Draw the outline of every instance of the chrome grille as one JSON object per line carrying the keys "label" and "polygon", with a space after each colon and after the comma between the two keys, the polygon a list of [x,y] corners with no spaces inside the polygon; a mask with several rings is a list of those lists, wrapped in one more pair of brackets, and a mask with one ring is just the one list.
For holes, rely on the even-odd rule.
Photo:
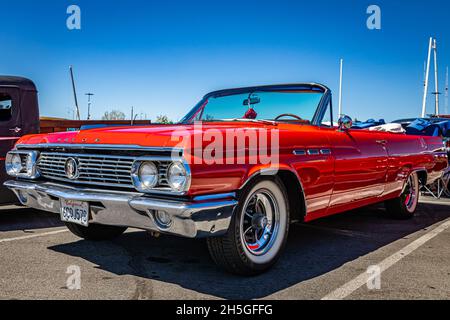
{"label": "chrome grille", "polygon": [[[75,183],[93,184],[107,186],[134,188],[133,186],[130,174],[132,165],[134,161],[133,157],[94,155],[70,154],[48,153],[41,153],[38,163],[38,167],[42,177],[52,180],[60,180],[69,181]],[[75,180],[68,179],[65,170],[65,163],[70,157],[77,159],[79,163],[79,177]]]}
{"label": "chrome grille", "polygon": [[[42,177],[51,180],[55,180],[64,181],[72,183],[102,186],[125,188],[134,188],[131,176],[132,165],[138,157],[105,155],[75,154],[57,153],[41,152],[37,165]],[[159,185],[156,187],[163,190],[169,188],[167,180],[167,171],[170,161],[155,161],[160,170]],[[65,163],[70,157],[78,160],[79,177],[74,180],[69,179],[65,172]]]}

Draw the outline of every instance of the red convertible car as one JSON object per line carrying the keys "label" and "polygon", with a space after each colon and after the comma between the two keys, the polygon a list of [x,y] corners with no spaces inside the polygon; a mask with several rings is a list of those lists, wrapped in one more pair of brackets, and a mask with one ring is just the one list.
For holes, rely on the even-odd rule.
{"label": "red convertible car", "polygon": [[5,182],[23,205],[58,214],[75,235],[88,240],[105,240],[120,236],[128,227],[191,238],[206,238],[213,261],[230,272],[245,275],[253,275],[266,271],[278,260],[286,243],[290,224],[294,222],[306,222],[376,203],[385,202],[388,215],[395,218],[408,219],[413,217],[418,204],[420,184],[430,184],[440,177],[449,164],[441,138],[410,136],[405,134],[352,129],[352,119],[343,115],[335,125],[331,91],[321,84],[298,84],[263,86],[225,90],[209,93],[177,125],[157,125],[137,127],[115,127],[51,134],[24,136],[6,158],[7,173],[15,179]]}

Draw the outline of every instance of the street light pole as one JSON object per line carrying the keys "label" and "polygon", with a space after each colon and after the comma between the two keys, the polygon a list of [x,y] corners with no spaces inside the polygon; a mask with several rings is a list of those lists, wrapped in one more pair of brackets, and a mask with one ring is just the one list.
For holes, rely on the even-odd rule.
{"label": "street light pole", "polygon": [[87,93],[84,95],[88,96],[88,113],[87,120],[90,120],[91,118],[91,112],[90,114],[91,108],[91,97],[95,95],[92,93]]}

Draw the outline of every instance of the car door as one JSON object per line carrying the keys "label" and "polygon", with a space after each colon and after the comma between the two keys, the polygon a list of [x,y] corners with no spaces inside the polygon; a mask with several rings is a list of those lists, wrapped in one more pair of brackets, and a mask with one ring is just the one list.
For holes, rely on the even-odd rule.
{"label": "car door", "polygon": [[17,140],[20,138],[22,129],[20,106],[20,91],[18,88],[4,87],[0,87],[0,203],[10,202],[12,198],[12,194],[3,187],[3,183],[7,178],[5,167],[5,159],[6,155],[14,146]]}
{"label": "car door", "polygon": [[345,131],[335,129],[333,133],[329,135],[333,155],[335,159],[335,167],[333,192],[331,198],[330,207],[344,206],[350,203],[380,196],[383,194],[386,182],[388,163],[388,156],[386,148],[386,141],[383,140],[381,134],[367,130],[362,130],[352,129]]}
{"label": "car door", "polygon": [[292,158],[291,165],[296,171],[301,181],[305,198],[308,213],[307,220],[324,216],[329,206],[331,196],[333,188],[334,160],[331,150],[331,146],[326,132],[319,127],[315,126],[300,126],[290,130],[291,140],[287,141],[285,137],[282,137],[285,144],[289,146],[289,157]]}

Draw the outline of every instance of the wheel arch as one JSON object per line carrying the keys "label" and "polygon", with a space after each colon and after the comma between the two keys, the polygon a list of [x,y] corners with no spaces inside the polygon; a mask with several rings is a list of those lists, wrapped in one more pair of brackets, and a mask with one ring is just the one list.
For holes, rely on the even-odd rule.
{"label": "wheel arch", "polygon": [[290,219],[292,223],[295,222],[304,221],[307,214],[307,205],[303,185],[300,178],[295,170],[289,167],[283,167],[278,169],[268,168],[258,170],[249,175],[241,187],[240,190],[244,188],[250,183],[264,176],[271,177],[275,177],[279,178],[285,187],[287,192],[290,211]]}
{"label": "wheel arch", "polygon": [[404,187],[405,187],[409,177],[411,174],[416,173],[418,176],[420,186],[425,185],[427,185],[428,179],[428,171],[423,167],[414,167],[411,165],[403,167],[403,186],[401,191],[403,191]]}
{"label": "wheel arch", "polygon": [[418,176],[419,180],[419,183],[422,185],[427,185],[428,181],[428,173],[426,169],[424,168],[419,168],[411,171],[411,173],[415,172]]}

